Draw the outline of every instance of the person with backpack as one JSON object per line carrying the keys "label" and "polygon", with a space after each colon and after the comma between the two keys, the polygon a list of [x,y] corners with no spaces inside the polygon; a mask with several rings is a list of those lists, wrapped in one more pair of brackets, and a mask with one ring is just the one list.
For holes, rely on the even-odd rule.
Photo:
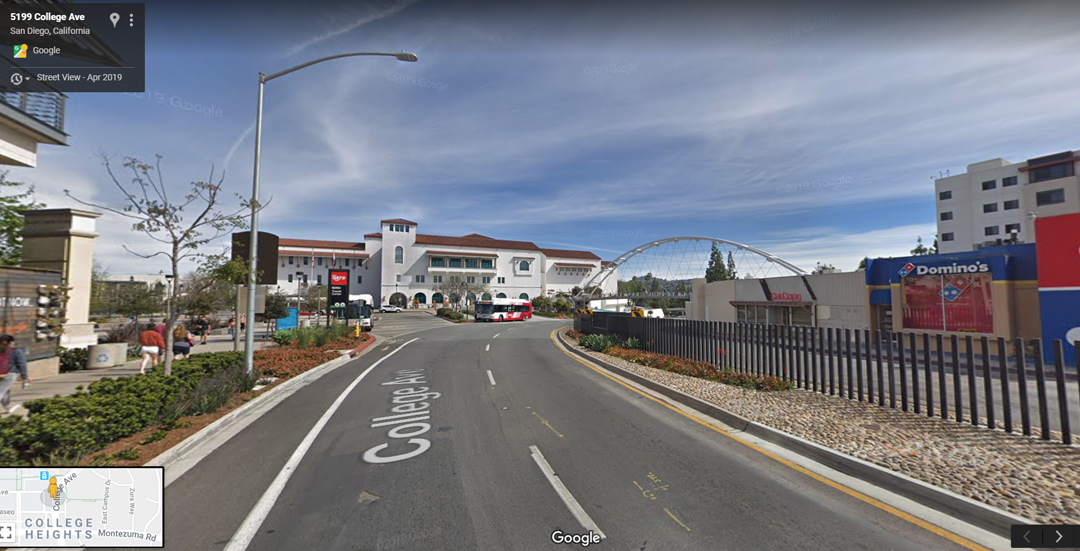
{"label": "person with backpack", "polygon": [[28,374],[27,359],[25,353],[20,349],[14,347],[14,336],[4,333],[0,338],[0,405],[3,409],[4,414],[10,413],[10,388],[14,383],[16,374],[23,380],[24,385],[30,381]]}

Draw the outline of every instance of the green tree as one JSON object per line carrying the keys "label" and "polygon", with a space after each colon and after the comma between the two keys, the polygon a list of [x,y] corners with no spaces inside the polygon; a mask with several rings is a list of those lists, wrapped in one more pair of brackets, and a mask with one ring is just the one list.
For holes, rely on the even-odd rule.
{"label": "green tree", "polygon": [[865,258],[860,261],[860,262],[857,268],[857,270],[864,270],[866,269],[867,259]]}
{"label": "green tree", "polygon": [[726,279],[732,280],[737,279],[737,274],[736,265],[731,251],[729,251],[727,257],[727,266],[728,278]]}
{"label": "green tree", "polygon": [[153,314],[159,313],[165,310],[166,285],[160,282],[150,285],[139,282],[127,282],[118,284],[116,298],[114,305],[116,312],[122,316],[132,318],[137,325],[140,317]]}
{"label": "green tree", "polygon": [[114,312],[114,306],[113,293],[109,292],[115,287],[106,281],[110,274],[107,268],[95,260],[92,266],[91,277],[90,312],[93,315],[112,315]]}
{"label": "green tree", "polygon": [[816,275],[818,274],[822,274],[829,270],[833,270],[837,269],[831,264],[823,264],[818,262],[814,269],[813,268],[812,274]]}
{"label": "green tree", "polygon": [[[22,239],[22,231],[25,220],[23,215],[26,211],[44,208],[45,205],[34,200],[34,188],[21,182],[7,180],[8,171],[0,171],[0,266],[18,266],[21,261]],[[25,191],[20,190],[26,185]],[[11,194],[7,194],[10,188]]]}
{"label": "green tree", "polygon": [[288,316],[288,303],[289,297],[281,290],[266,294],[263,317],[268,325],[272,322],[276,330],[277,325],[277,320]]}
{"label": "green tree", "polygon": [[[110,212],[128,219],[132,222],[131,230],[145,234],[160,244],[163,250],[150,253],[140,253],[123,246],[128,252],[144,259],[150,259],[161,256],[167,260],[173,281],[180,282],[180,265],[186,261],[206,257],[200,249],[233,231],[247,227],[247,214],[253,206],[258,210],[261,206],[252,204],[238,193],[239,206],[234,209],[222,209],[224,176],[217,176],[212,166],[207,181],[193,181],[187,194],[169,193],[162,170],[162,155],[156,155],[156,164],[150,164],[133,157],[125,157],[122,167],[127,175],[122,178],[114,169],[110,158],[102,154],[100,158],[107,173],[120,192],[120,196],[126,204],[122,207],[91,203],[74,197],[68,189],[64,191],[68,197],[84,205]],[[175,306],[181,304],[181,285],[174,285],[168,303],[164,375],[171,375],[173,330],[179,314]]]}
{"label": "green tree", "polygon": [[935,254],[937,246],[936,243],[936,239],[933,249],[927,247],[923,245],[922,240],[920,235],[917,240],[917,244],[915,248],[910,251],[910,254],[916,256],[921,256],[926,255]]}
{"label": "green tree", "polygon": [[706,283],[729,279],[727,266],[725,264],[723,254],[716,243],[713,242],[708,264],[705,275]]}
{"label": "green tree", "polygon": [[303,301],[302,311],[307,312],[315,312],[323,309],[327,298],[328,290],[327,286],[315,284],[316,285],[310,285],[304,294]]}
{"label": "green tree", "polygon": [[549,298],[545,296],[542,295],[532,298],[531,302],[534,308],[538,310],[545,311],[550,310],[553,306],[553,301]]}

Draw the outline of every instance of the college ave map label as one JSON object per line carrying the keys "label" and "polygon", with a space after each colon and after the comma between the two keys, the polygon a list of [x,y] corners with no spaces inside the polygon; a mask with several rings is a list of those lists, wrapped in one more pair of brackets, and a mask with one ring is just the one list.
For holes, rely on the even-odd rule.
{"label": "college ave map label", "polygon": [[9,467],[0,469],[0,547],[163,547],[163,467],[92,468],[88,467]]}

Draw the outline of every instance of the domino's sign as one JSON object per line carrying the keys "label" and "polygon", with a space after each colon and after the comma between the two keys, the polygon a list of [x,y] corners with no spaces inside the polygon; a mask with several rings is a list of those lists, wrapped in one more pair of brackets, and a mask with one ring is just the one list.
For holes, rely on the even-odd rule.
{"label": "domino's sign", "polygon": [[969,264],[954,263],[944,266],[935,266],[915,265],[911,263],[906,264],[898,273],[903,277],[913,273],[916,275],[942,275],[965,274],[988,273],[991,271],[990,265],[979,261],[975,261]]}

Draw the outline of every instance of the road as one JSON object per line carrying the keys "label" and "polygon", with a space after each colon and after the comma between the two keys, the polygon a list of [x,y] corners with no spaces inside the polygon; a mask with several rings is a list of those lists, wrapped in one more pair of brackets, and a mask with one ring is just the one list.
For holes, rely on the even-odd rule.
{"label": "road", "polygon": [[[554,530],[581,535],[589,526],[607,537],[598,547],[616,549],[962,549],[957,537],[943,537],[802,473],[598,373],[555,347],[549,335],[565,321],[536,320],[513,324],[451,324],[422,313],[382,314],[375,333],[390,337],[368,353],[293,393],[181,475],[166,490],[165,549],[226,549],[270,550],[525,549],[565,548],[551,543]],[[422,410],[397,425],[391,408]]]}

